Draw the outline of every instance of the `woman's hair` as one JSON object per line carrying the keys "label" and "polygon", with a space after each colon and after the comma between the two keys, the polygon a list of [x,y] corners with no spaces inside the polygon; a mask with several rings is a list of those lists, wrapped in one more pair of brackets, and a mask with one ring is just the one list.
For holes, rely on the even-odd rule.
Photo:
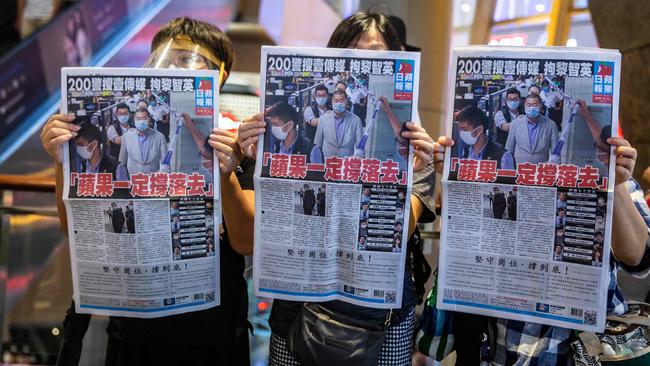
{"label": "woman's hair", "polygon": [[359,40],[362,34],[374,29],[382,36],[389,50],[401,51],[401,45],[396,31],[390,22],[389,17],[382,13],[371,11],[362,11],[354,14],[340,22],[332,34],[327,45],[330,48],[347,48],[351,44],[356,44]]}

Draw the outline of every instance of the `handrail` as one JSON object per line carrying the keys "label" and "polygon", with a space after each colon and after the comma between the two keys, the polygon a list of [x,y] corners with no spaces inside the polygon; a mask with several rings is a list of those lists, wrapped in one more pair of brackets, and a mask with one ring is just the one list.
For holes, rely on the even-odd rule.
{"label": "handrail", "polygon": [[0,175],[0,190],[24,191],[39,192],[48,192],[55,193],[55,179],[46,177],[38,177],[27,175]]}

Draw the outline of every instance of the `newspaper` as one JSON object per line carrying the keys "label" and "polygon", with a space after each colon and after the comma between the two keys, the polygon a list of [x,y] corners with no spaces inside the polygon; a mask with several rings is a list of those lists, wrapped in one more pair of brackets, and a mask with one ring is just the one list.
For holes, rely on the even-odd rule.
{"label": "newspaper", "polygon": [[77,136],[65,146],[63,155],[64,183],[63,197],[67,212],[75,302],[78,312],[103,315],[151,318],[211,308],[220,304],[219,237],[215,229],[220,225],[218,165],[206,140],[217,120],[218,72],[205,71],[102,68],[62,68],[62,112],[76,115],[74,123],[81,126]]}
{"label": "newspaper", "polygon": [[383,52],[339,49],[262,47],[261,95],[267,127],[263,142],[259,143],[255,179],[256,203],[254,266],[254,280],[256,295],[287,300],[319,302],[337,299],[363,306],[378,308],[393,308],[401,306],[408,234],[409,202],[412,173],[412,148],[400,135],[405,123],[416,119],[419,64],[419,53]]}
{"label": "newspaper", "polygon": [[[454,118],[447,121],[447,131],[457,143],[447,151],[443,179],[443,202],[438,301],[438,308],[552,325],[579,330],[602,331],[605,324],[615,168],[613,150],[605,141],[610,134],[616,136],[619,94],[620,54],[612,50],[568,48],[523,48],[486,46],[456,48],[453,53],[452,64],[454,68],[449,109],[454,111]],[[533,108],[540,100],[526,95],[539,91],[541,102],[540,109]]]}

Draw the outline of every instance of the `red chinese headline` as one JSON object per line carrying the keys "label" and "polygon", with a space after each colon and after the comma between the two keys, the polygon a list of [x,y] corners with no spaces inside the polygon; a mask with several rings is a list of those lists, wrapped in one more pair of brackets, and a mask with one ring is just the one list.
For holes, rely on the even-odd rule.
{"label": "red chinese headline", "polygon": [[111,173],[71,173],[70,180],[71,187],[77,185],[77,197],[111,197],[116,189],[130,189],[131,196],[138,197],[199,196],[213,196],[213,188],[211,183],[205,189],[206,183],[203,175],[198,173],[187,174],[183,173],[167,173],[160,172],[148,174],[140,173],[132,175],[130,181],[113,181],[113,177]]}
{"label": "red chinese headline", "polygon": [[329,157],[325,159],[325,164],[321,164],[307,163],[306,155],[293,155],[264,153],[263,165],[268,167],[270,162],[270,170],[269,175],[273,177],[302,179],[306,177],[307,172],[324,172],[324,179],[330,181],[360,182],[367,183],[382,183],[406,185],[407,179],[407,172],[403,171],[400,178],[400,174],[399,163],[390,159],[383,161],[376,159],[368,159],[356,157]]}
{"label": "red chinese headline", "polygon": [[451,171],[457,171],[457,181],[495,182],[498,177],[516,177],[515,184],[522,185],[549,186],[576,188],[607,189],[607,177],[603,177],[599,186],[598,182],[600,177],[598,168],[588,165],[580,167],[573,165],[566,164],[542,163],[537,164],[529,163],[517,164],[517,170],[503,169],[497,169],[497,162],[490,160],[478,160],[451,158]]}

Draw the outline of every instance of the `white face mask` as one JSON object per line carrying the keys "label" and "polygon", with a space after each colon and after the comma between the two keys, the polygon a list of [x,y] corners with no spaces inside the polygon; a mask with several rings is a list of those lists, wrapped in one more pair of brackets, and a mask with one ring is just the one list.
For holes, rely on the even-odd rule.
{"label": "white face mask", "polygon": [[288,134],[288,131],[283,131],[284,126],[286,126],[286,124],[282,126],[272,126],[272,133],[276,139],[283,141],[287,138]]}
{"label": "white face mask", "polygon": [[94,151],[94,148],[89,151],[88,149],[89,145],[87,146],[76,146],[77,153],[81,156],[81,158],[85,160],[89,160],[91,158]]}
{"label": "white face mask", "polygon": [[478,136],[473,136],[472,133],[478,128],[477,126],[474,130],[470,131],[460,131],[460,137],[463,142],[468,145],[473,145],[477,142]]}

